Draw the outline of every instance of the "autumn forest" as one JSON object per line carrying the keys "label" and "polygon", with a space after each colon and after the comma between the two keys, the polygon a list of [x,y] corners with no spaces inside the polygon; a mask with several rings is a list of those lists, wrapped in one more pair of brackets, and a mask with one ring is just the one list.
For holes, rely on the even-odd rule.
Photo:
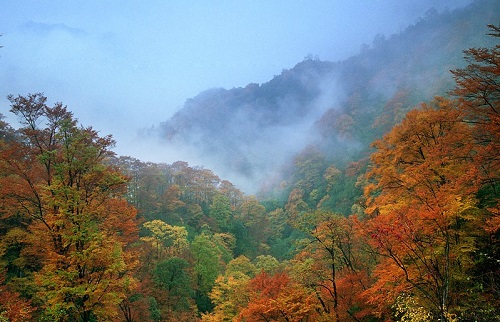
{"label": "autumn forest", "polygon": [[[370,134],[371,146],[348,161],[335,163],[319,146],[309,145],[286,167],[287,179],[256,195],[246,195],[231,182],[220,178],[213,170],[179,161],[171,164],[147,162],[113,153],[114,139],[82,124],[64,103],[53,103],[41,93],[8,96],[10,112],[19,122],[18,129],[2,119],[0,126],[0,321],[249,321],[500,321],[500,59],[500,26],[487,25],[481,32],[497,45],[463,49],[463,67],[451,70],[452,89],[421,103],[403,107],[393,102],[412,90],[402,91],[383,107],[395,119],[377,118],[381,135]],[[344,119],[344,128],[355,121]]]}

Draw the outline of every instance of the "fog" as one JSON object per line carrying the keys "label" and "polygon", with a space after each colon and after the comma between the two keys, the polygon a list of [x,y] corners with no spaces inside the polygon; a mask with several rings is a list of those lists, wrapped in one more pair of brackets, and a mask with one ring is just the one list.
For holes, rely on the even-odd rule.
{"label": "fog", "polygon": [[[329,61],[343,60],[359,52],[362,44],[370,44],[376,35],[399,33],[433,7],[440,11],[466,6],[472,0],[407,0],[354,1],[350,0],[326,1],[322,0],[304,1],[128,1],[35,1],[19,0],[4,2],[0,14],[0,46],[0,112],[15,126],[6,96],[43,92],[51,103],[64,102],[84,126],[92,126],[103,135],[112,134],[117,142],[115,152],[147,161],[162,162],[187,161],[192,165],[202,165],[219,172],[225,172],[218,159],[208,160],[209,153],[200,153],[196,146],[167,145],[158,140],[139,135],[159,126],[181,109],[187,100],[210,88],[244,87],[250,83],[265,83],[310,55]],[[255,161],[255,170],[278,166],[284,157],[296,152],[305,139],[311,122],[343,94],[330,84],[307,116],[292,127],[275,127],[257,137],[258,145],[240,146],[251,154],[277,155],[276,159]],[[266,134],[280,139],[282,150],[276,151],[275,146],[266,144]],[[269,175],[264,171],[257,176],[261,178]],[[243,112],[242,119],[250,119]]]}

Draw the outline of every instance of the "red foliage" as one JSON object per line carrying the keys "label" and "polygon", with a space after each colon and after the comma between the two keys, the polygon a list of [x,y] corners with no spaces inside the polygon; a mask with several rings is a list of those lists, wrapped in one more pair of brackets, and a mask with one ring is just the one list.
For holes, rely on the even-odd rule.
{"label": "red foliage", "polygon": [[8,286],[3,284],[5,280],[5,274],[0,272],[0,315],[8,319],[8,321],[15,322],[19,322],[30,321],[33,313],[35,309],[31,306],[31,302],[20,297],[19,293],[9,290]]}

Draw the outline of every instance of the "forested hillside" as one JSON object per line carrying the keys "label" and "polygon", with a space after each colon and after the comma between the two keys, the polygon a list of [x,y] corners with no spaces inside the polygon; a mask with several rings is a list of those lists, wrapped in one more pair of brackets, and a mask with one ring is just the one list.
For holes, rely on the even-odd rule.
{"label": "forested hillside", "polygon": [[154,133],[163,139],[165,148],[174,148],[193,156],[194,160],[230,179],[247,192],[256,193],[264,186],[280,184],[283,174],[280,170],[284,163],[290,163],[293,157],[311,144],[319,148],[329,161],[343,167],[348,162],[358,159],[366,150],[371,142],[390,129],[395,123],[399,122],[408,110],[420,102],[429,100],[448,91],[453,86],[449,70],[464,66],[462,51],[467,48],[493,45],[492,40],[486,36],[486,24],[498,21],[500,8],[498,1],[475,1],[467,8],[441,13],[431,10],[418,21],[402,30],[399,34],[378,36],[372,44],[364,46],[358,55],[340,62],[328,62],[308,57],[291,69],[284,70],[267,83],[259,84],[248,84],[245,88],[222,89],[212,89],[186,101],[185,105],[172,118],[161,124]]}
{"label": "forested hillside", "polygon": [[[162,134],[206,152],[212,151],[223,164],[249,176],[261,170],[269,179],[256,196],[248,195],[210,168],[178,161],[171,164],[147,162],[113,153],[114,140],[81,123],[63,103],[51,104],[45,94],[9,95],[10,112],[19,119],[19,127],[0,121],[0,321],[428,321],[500,321],[500,191],[500,33],[498,4],[494,1],[477,1],[467,9],[440,14],[433,12],[398,35],[377,38],[373,45],[348,60],[334,63],[308,59],[264,84],[229,90],[210,90],[187,102],[185,107],[162,127]],[[280,170],[271,178],[267,163],[255,164],[251,151],[258,152],[262,143],[266,159],[283,152],[272,165]],[[275,145],[295,140],[298,145],[279,148]]]}

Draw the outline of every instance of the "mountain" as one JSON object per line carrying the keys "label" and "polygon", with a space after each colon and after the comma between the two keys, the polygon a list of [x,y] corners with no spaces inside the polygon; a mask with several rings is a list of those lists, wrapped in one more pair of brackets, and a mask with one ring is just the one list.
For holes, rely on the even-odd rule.
{"label": "mountain", "polygon": [[230,180],[247,192],[255,192],[264,184],[271,185],[280,181],[283,174],[283,166],[306,147],[313,145],[319,148],[330,161],[343,168],[348,162],[361,158],[367,150],[371,142],[386,132],[410,110],[420,102],[429,100],[436,95],[443,95],[451,88],[453,81],[450,70],[464,66],[462,51],[472,47],[489,47],[493,42],[487,35],[487,25],[500,22],[500,2],[493,0],[475,1],[466,8],[443,12],[432,9],[423,17],[400,33],[389,36],[379,35],[373,40],[373,44],[363,46],[359,54],[339,62],[331,62],[314,59],[306,59],[263,84],[248,84],[245,88],[222,89],[210,89],[186,101],[183,107],[167,121],[161,123],[155,134],[160,136],[165,146],[174,147],[187,153],[203,164]]}

